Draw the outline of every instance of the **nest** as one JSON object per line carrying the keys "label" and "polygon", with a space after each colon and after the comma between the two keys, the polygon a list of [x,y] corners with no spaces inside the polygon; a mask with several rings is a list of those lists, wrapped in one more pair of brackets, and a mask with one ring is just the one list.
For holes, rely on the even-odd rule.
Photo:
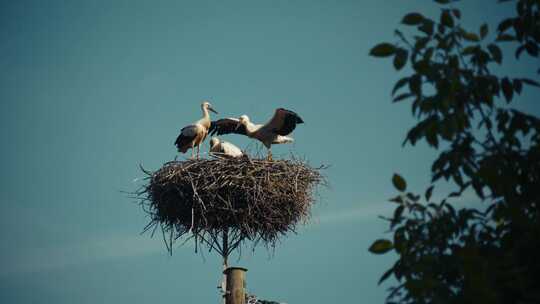
{"label": "nest", "polygon": [[199,243],[207,245],[210,250],[216,250],[225,258],[246,240],[252,241],[254,246],[261,242],[268,246],[274,247],[278,239],[290,232],[295,232],[298,224],[309,220],[311,207],[315,200],[314,196],[317,186],[327,184],[319,171],[325,167],[313,168],[300,159],[284,160],[274,160],[252,159],[246,156],[241,158],[220,158],[169,162],[155,172],[144,171],[148,176],[149,183],[138,192],[143,208],[150,216],[151,220],[144,230],[155,232],[156,228],[161,227],[168,250],[172,253],[172,246],[175,240],[187,236],[186,240],[194,238],[196,251]]}

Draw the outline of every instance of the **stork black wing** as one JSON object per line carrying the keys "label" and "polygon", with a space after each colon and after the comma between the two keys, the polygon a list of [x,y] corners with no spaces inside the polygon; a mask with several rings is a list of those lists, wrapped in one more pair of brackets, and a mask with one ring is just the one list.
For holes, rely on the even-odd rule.
{"label": "stork black wing", "polygon": [[275,121],[275,127],[274,131],[278,134],[284,136],[289,134],[295,129],[297,124],[305,123],[298,114],[292,111],[282,108],[277,109],[272,121]]}
{"label": "stork black wing", "polygon": [[195,135],[190,132],[192,130],[186,130],[189,128],[193,128],[193,126],[187,126],[182,129],[175,142],[175,144],[179,152],[185,153],[191,146],[191,143],[195,137]]}
{"label": "stork black wing", "polygon": [[212,122],[209,131],[209,135],[213,135],[217,134],[218,135],[234,133],[236,134],[247,135],[246,129],[244,125],[240,124],[238,119],[230,118],[220,119]]}

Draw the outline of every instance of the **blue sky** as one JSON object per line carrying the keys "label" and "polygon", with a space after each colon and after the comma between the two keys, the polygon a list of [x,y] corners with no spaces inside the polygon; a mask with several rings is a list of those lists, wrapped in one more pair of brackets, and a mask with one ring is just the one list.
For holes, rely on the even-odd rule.
{"label": "blue sky", "polygon": [[[429,183],[429,167],[435,153],[423,146],[401,148],[401,142],[413,121],[407,104],[392,105],[389,94],[397,75],[389,62],[368,57],[369,49],[378,42],[393,40],[392,34],[404,14],[414,10],[435,17],[440,9],[429,1],[11,1],[2,1],[0,11],[0,135],[2,139],[0,194],[1,210],[0,303],[215,303],[219,300],[220,260],[214,253],[195,254],[190,246],[176,248],[172,257],[167,255],[161,239],[139,234],[148,220],[138,205],[120,191],[133,191],[140,185],[138,164],[154,170],[177,155],[173,143],[180,128],[200,117],[200,101],[208,98],[223,118],[247,113],[254,122],[265,122],[279,106],[297,111],[307,123],[296,128],[294,145],[275,146],[274,155],[287,156],[291,151],[308,159],[312,165],[331,164],[326,173],[332,187],[323,191],[312,222],[279,244],[273,254],[245,249],[233,264],[248,267],[248,290],[262,298],[294,303],[383,302],[387,285],[376,287],[379,276],[390,266],[393,256],[375,257],[366,251],[373,240],[384,235],[387,226],[376,215],[388,213],[393,206],[385,200],[393,194],[390,177],[400,171],[419,192]],[[463,8],[464,23],[478,29],[481,19],[492,23],[508,13],[509,5],[487,6],[493,1],[473,1]],[[535,92],[527,90],[519,107],[537,114],[539,110],[534,101]],[[504,72],[521,74],[526,62],[501,67]],[[244,148],[253,144],[247,139],[231,136],[226,139]]]}

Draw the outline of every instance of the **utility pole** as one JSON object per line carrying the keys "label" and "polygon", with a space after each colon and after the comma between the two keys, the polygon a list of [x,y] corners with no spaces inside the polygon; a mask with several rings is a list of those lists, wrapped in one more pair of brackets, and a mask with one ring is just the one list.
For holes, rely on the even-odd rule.
{"label": "utility pole", "polygon": [[223,269],[223,280],[221,284],[221,288],[223,293],[223,304],[246,304],[245,279],[245,274],[248,270],[246,268],[236,267],[229,267],[228,264],[229,247],[228,240],[228,228],[223,231],[222,241],[222,245]]}
{"label": "utility pole", "polygon": [[226,291],[224,295],[225,300],[225,304],[246,304],[245,280],[247,269],[239,267],[228,267],[224,272],[226,279]]}

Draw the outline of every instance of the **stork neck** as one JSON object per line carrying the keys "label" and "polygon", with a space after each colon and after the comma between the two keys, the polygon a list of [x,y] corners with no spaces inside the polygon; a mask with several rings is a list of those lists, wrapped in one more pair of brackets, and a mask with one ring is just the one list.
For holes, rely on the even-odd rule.
{"label": "stork neck", "polygon": [[210,116],[209,112],[207,108],[203,107],[202,109],[203,115],[203,119],[206,120],[210,120]]}
{"label": "stork neck", "polygon": [[257,129],[257,126],[249,121],[247,121],[246,123],[245,121],[245,125],[247,133],[250,134],[254,133]]}

